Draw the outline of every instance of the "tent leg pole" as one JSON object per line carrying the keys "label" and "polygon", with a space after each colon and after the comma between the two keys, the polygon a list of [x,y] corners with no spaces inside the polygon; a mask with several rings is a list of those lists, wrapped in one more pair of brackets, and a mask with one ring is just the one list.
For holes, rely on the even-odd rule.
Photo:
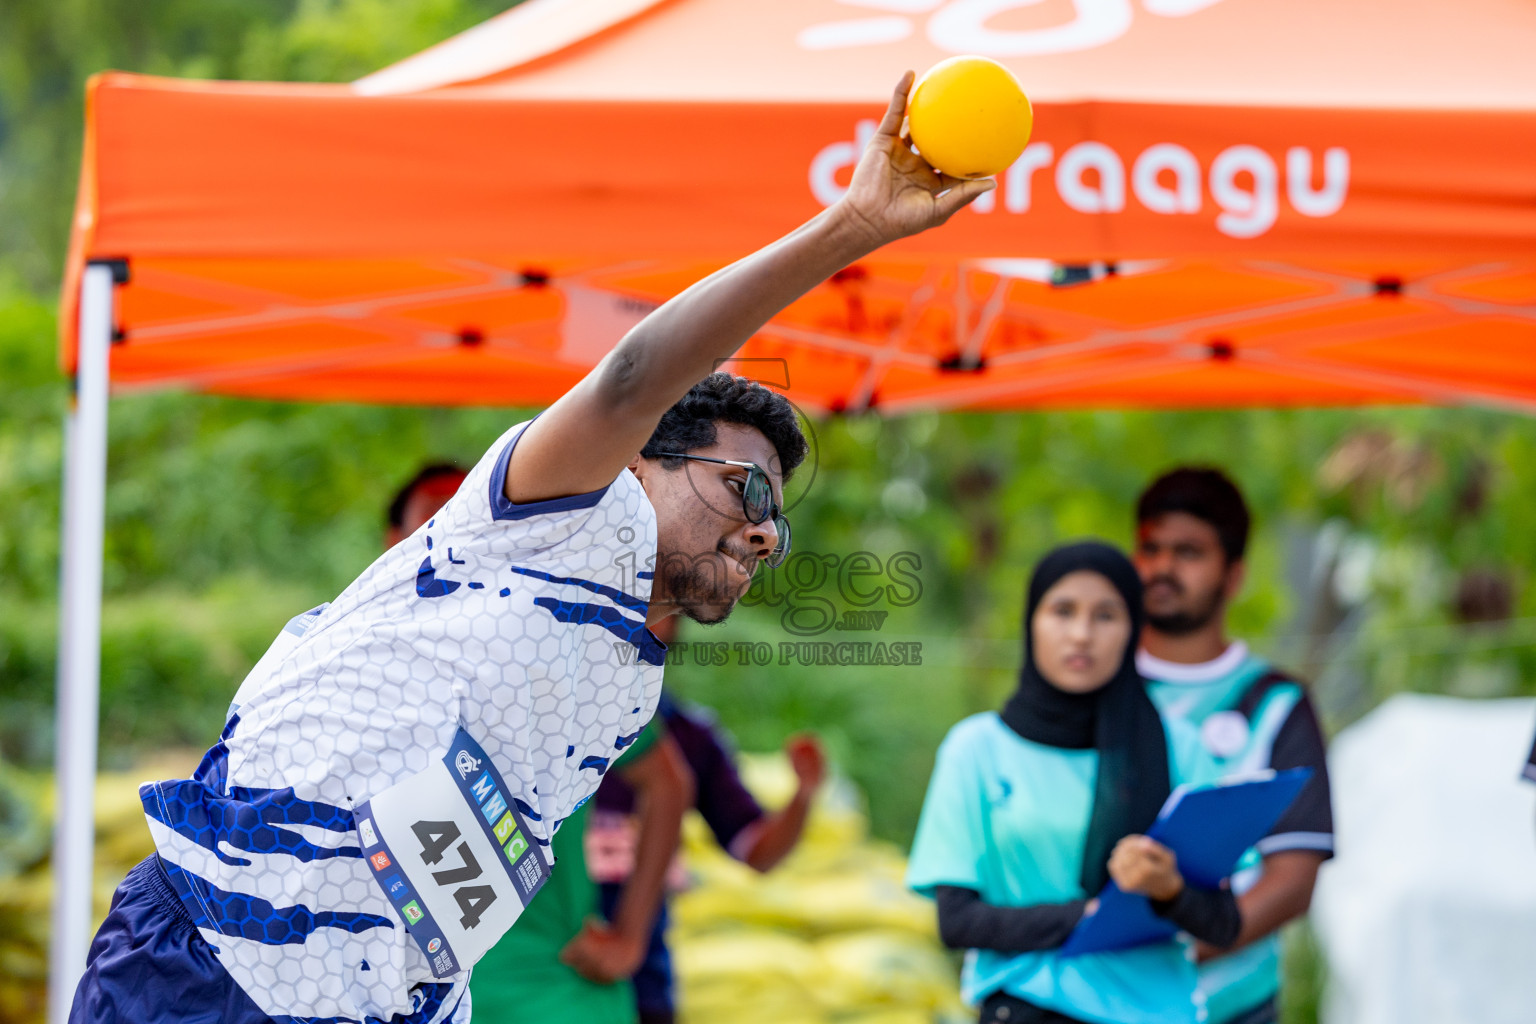
{"label": "tent leg pole", "polygon": [[92,918],[94,843],[94,792],[97,758],[104,514],[109,357],[113,320],[113,268],[109,265],[91,264],[82,275],[75,393],[66,417],[55,756],[56,808],[52,863],[53,891],[49,1002],[49,1024],[66,1024],[77,983],[84,971]]}

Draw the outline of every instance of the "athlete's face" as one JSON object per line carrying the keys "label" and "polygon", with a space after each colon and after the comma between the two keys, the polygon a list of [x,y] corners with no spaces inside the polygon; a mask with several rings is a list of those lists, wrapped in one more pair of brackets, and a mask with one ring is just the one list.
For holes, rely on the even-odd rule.
{"label": "athlete's face", "polygon": [[1056,688],[1069,693],[1090,693],[1105,685],[1114,675],[1124,659],[1132,628],[1129,612],[1120,593],[1102,574],[1082,569],[1062,577],[1042,597],[1030,622],[1033,660],[1041,675]]}
{"label": "athlete's face", "polygon": [[1228,561],[1214,525],[1185,512],[1170,512],[1139,525],[1138,542],[1133,559],[1143,582],[1148,626],[1172,636],[1188,635],[1213,623],[1240,589],[1243,576],[1243,563]]}
{"label": "athlete's face", "polygon": [[[665,468],[660,460],[640,459],[632,465],[656,511],[658,536],[657,564],[651,604],[679,612],[706,625],[724,620],[747,589],[760,562],[771,554],[778,539],[771,519],[756,525],[744,516],[741,495],[749,473],[746,468],[688,459],[676,468]],[[767,471],[775,502],[782,504],[782,480],[775,448],[759,430],[735,424],[716,423],[716,444],[691,451],[689,455],[753,463]]]}

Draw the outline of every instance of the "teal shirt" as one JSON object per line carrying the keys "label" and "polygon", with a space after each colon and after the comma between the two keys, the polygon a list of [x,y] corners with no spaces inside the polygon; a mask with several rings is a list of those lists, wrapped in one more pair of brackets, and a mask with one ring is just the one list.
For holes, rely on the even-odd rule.
{"label": "teal shirt", "polygon": [[[968,717],[953,728],[939,748],[908,866],[907,885],[927,896],[940,884],[968,888],[996,906],[1025,906],[1084,898],[1079,879],[1099,760],[1095,750],[1065,750],[1029,742],[1010,730],[994,712]],[[1127,950],[1061,959],[1054,950],[1018,954],[976,949],[966,954],[961,995],[974,1005],[999,989],[1034,1004],[1093,1024],[1196,1024],[1196,971],[1183,943],[1170,941]]]}
{"label": "teal shirt", "polygon": [[[1156,678],[1157,663],[1142,656],[1138,665],[1148,680],[1148,693],[1163,716],[1169,732],[1175,783],[1211,784],[1228,776],[1269,768],[1268,749],[1302,695],[1299,686],[1277,685],[1254,713],[1246,733],[1217,728],[1225,723],[1214,716],[1230,716],[1253,684],[1268,672],[1271,665],[1241,649],[1232,653],[1239,656],[1221,659],[1201,679],[1173,681]],[[1221,1024],[1244,1014],[1277,995],[1280,985],[1280,957],[1278,936],[1271,934],[1232,954],[1203,963],[1199,970],[1199,999],[1206,1009],[1209,1024]],[[1263,872],[1258,850],[1249,850],[1233,879],[1233,891],[1245,892]]]}

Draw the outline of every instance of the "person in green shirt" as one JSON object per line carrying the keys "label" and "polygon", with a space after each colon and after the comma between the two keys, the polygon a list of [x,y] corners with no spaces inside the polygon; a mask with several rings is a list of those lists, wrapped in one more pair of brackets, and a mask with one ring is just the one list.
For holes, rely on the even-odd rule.
{"label": "person in green shirt", "polygon": [[975,715],[955,725],[939,749],[909,861],[907,884],[937,901],[940,936],[947,946],[967,949],[961,995],[980,1007],[982,1024],[1197,1024],[1196,971],[1185,942],[1173,938],[1128,949],[1063,958],[1058,951],[1111,877],[1124,891],[1149,896],[1154,909],[1194,936],[1218,943],[1230,941],[1240,924],[1232,894],[1186,886],[1171,851],[1143,835],[1170,793],[1169,743],[1133,660],[1143,615],[1140,582],[1128,558],[1107,544],[1088,542],[1059,547],[1040,561],[1029,584],[1019,688],[1001,711]]}
{"label": "person in green shirt", "polygon": [[585,803],[562,823],[551,844],[557,863],[548,881],[515,924],[473,969],[470,991],[476,1021],[492,1024],[631,1024],[636,1018],[635,998],[629,979],[642,962],[663,893],[665,874],[676,848],[683,814],[692,801],[693,781],[685,762],[657,716],[612,767],[635,790],[638,833],[634,868],[620,897],[611,924],[600,920],[599,890],[587,871],[583,839],[591,803]]}

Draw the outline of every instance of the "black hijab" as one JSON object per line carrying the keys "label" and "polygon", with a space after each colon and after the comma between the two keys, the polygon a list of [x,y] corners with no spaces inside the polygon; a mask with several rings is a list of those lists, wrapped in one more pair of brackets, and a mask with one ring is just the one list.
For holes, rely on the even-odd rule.
{"label": "black hijab", "polygon": [[[1097,748],[1099,760],[1092,812],[1086,839],[1080,880],[1087,895],[1097,895],[1108,879],[1107,862],[1115,844],[1125,835],[1147,831],[1171,790],[1164,727],[1135,666],[1135,655],[1144,617],[1141,582],[1131,562],[1118,550],[1101,542],[1087,541],[1056,548],[1039,562],[1029,584],[1024,622],[1024,657],[1017,690],[1001,711],[1002,720],[1019,735],[1035,743],[1067,749]],[[1133,625],[1119,668],[1107,684],[1090,694],[1070,694],[1056,688],[1040,674],[1033,655],[1032,620],[1043,596],[1064,576],[1085,569],[1105,577],[1123,597]]]}

